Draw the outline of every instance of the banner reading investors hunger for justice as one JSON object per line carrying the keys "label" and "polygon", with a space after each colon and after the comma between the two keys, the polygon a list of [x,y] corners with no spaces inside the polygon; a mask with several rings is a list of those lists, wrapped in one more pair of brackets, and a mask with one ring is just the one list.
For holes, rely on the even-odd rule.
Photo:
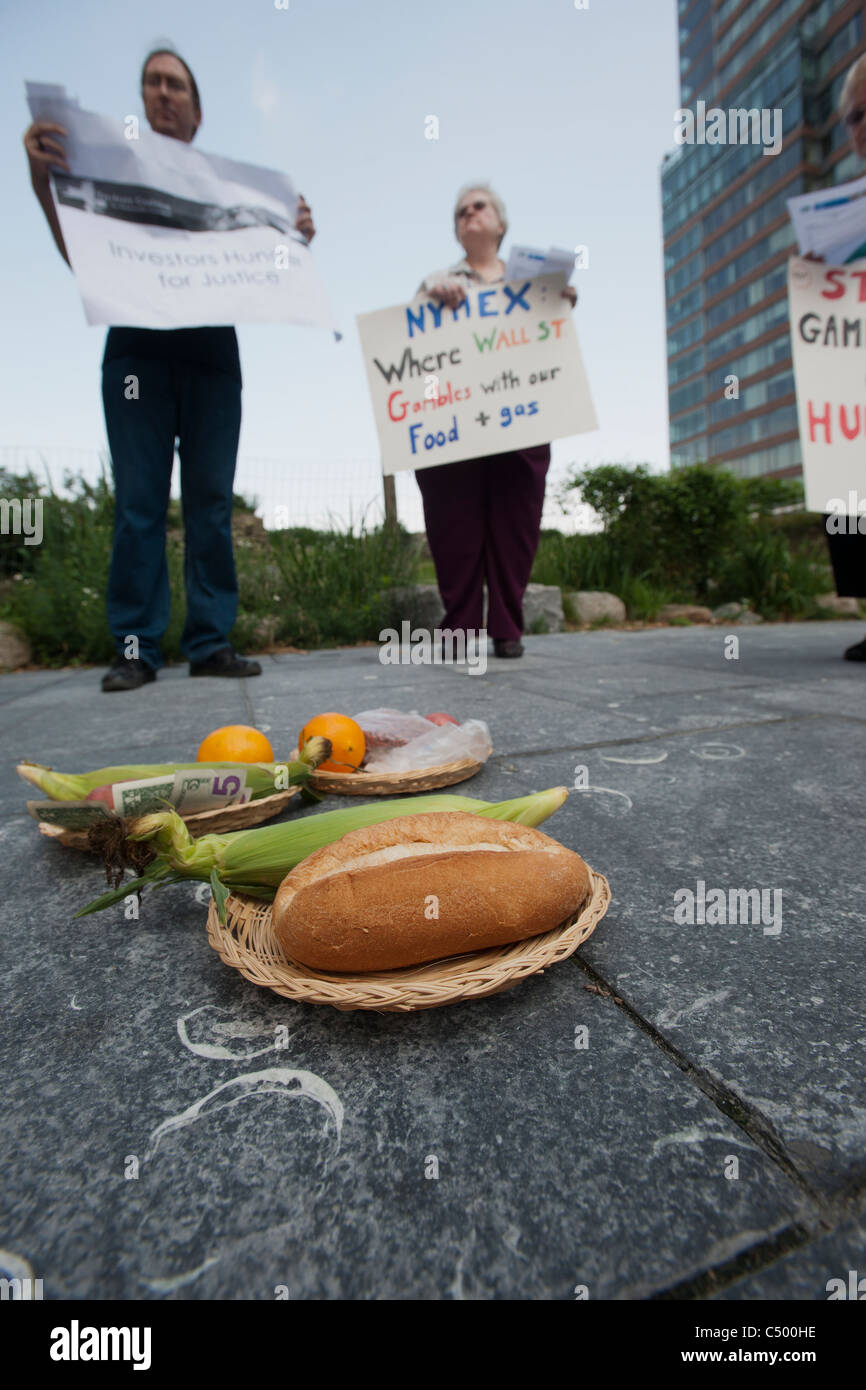
{"label": "banner reading investors hunger for justice", "polygon": [[334,319],[309,248],[294,227],[298,198],[288,177],[279,172],[205,153],[187,143],[152,131],[132,116],[121,121],[81,109],[59,86],[29,83],[27,96],[34,119],[55,121],[68,132],[62,139],[71,173],[53,172],[52,188],[61,228],[89,323],[162,329],[261,322],[289,322],[334,327]]}
{"label": "banner reading investors hunger for justice", "polygon": [[861,260],[838,268],[793,257],[789,266],[789,301],[792,347],[807,508],[824,513],[848,510],[848,494],[866,497],[866,261]]}
{"label": "banner reading investors hunger for justice", "polygon": [[466,300],[453,311],[422,295],[410,303],[358,316],[358,325],[382,455],[385,475],[525,448],[598,428],[568,301],[562,297],[563,276],[548,277],[468,289]]}

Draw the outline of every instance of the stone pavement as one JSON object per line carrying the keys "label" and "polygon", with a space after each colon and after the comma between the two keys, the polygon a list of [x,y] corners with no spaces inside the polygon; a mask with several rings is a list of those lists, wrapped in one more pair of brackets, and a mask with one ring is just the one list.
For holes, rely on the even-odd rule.
{"label": "stone pavement", "polygon": [[[382,667],[373,648],[266,657],[264,677],[247,682],[192,681],[177,667],[138,693],[102,696],[96,671],[20,673],[0,679],[0,719],[8,755],[0,792],[2,844],[4,1075],[0,1263],[43,1279],[45,1298],[273,1299],[280,1286],[293,1299],[575,1299],[713,1298],[826,1300],[828,1280],[866,1273],[866,1033],[864,1019],[866,668],[839,659],[861,625],[832,622],[740,630],[738,659],[726,659],[720,627],[529,637],[522,662],[492,661],[483,677],[453,668]],[[410,1015],[351,1013],[292,1003],[252,985],[222,963],[207,943],[203,891],[181,885],[144,898],[140,921],[124,921],[122,908],[74,922],[73,912],[101,889],[101,873],[88,857],[44,842],[23,810],[28,791],[12,770],[19,755],[72,771],[113,763],[188,758],[209,729],[231,721],[264,726],[282,757],[305,719],[323,709],[357,710],[379,704],[484,717],[491,728],[495,754],[477,777],[457,790],[492,801],[559,784],[586,783],[544,827],[609,877],[614,897],[608,914],[579,954],[497,997]],[[715,889],[764,889],[763,920],[722,924],[675,921],[675,904]],[[223,1085],[271,1067],[313,1074],[277,1093]],[[288,1027],[288,1048],[275,1050],[277,1026]]]}

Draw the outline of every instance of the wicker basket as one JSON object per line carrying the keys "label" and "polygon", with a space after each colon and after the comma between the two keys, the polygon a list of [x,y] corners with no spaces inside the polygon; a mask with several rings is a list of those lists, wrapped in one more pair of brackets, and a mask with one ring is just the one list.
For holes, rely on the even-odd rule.
{"label": "wicker basket", "polygon": [[207,922],[209,941],[225,963],[240,971],[248,980],[294,1001],[331,1005],[340,1010],[415,1011],[499,993],[569,956],[590,936],[610,905],[610,890],[606,878],[590,869],[592,893],[579,912],[548,933],[514,943],[415,967],[358,975],[347,975],[313,971],[286,958],[274,935],[271,904],[232,894],[227,899],[225,926],[220,923],[215,903],[211,900]]}
{"label": "wicker basket", "polygon": [[[182,818],[194,839],[210,833],[221,833],[250,828],[271,819],[282,811],[299,791],[299,787],[291,787],[273,795],[248,802],[242,805],[223,807],[193,814]],[[53,841],[66,847],[88,851],[89,847],[87,831],[70,830],[40,821],[38,825],[41,833]]]}
{"label": "wicker basket", "polygon": [[[471,778],[483,767],[483,762],[469,757],[424,769],[376,773],[360,769],[350,773],[316,770],[311,777],[311,784],[316,790],[341,795],[371,796],[421,792],[455,784]],[[298,750],[291,754],[292,761],[298,758]]]}

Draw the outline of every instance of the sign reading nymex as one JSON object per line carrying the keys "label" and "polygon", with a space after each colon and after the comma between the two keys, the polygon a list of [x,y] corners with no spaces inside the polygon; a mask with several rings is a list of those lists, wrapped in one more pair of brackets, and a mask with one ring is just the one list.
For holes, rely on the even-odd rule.
{"label": "sign reading nymex", "polygon": [[563,276],[548,277],[470,288],[459,308],[452,310],[423,295],[406,304],[358,316],[359,331],[386,475],[529,447],[598,428],[568,301],[562,297]]}

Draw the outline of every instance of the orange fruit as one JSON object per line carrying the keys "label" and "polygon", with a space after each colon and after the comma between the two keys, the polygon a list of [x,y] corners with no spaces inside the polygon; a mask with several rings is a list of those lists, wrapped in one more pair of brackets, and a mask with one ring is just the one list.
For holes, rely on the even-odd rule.
{"label": "orange fruit", "polygon": [[227,725],[214,730],[204,739],[197,753],[197,762],[224,762],[243,763],[274,762],[274,753],[271,744],[264,734],[252,727],[243,725]]}
{"label": "orange fruit", "polygon": [[315,736],[322,736],[330,740],[332,747],[331,757],[319,765],[321,770],[347,773],[359,768],[366,754],[366,742],[364,734],[359,725],[349,717],[339,713],[329,712],[314,716],[304,727],[299,737],[299,750],[303,749],[308,741]]}

